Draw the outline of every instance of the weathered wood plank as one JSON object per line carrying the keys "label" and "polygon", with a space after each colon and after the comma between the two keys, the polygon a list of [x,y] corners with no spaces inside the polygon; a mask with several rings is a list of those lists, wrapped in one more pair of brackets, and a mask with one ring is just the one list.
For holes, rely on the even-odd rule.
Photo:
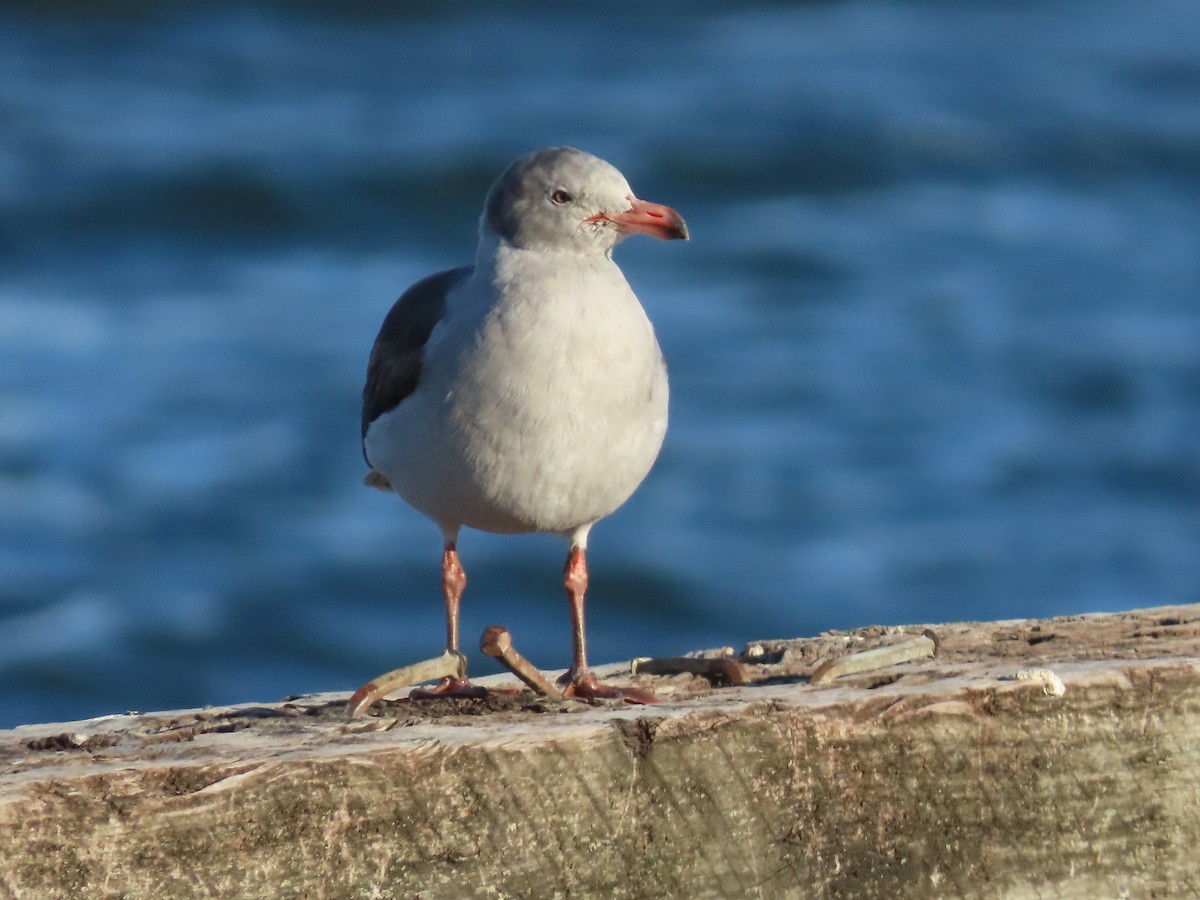
{"label": "weathered wood plank", "polygon": [[[272,705],[115,717],[79,723],[27,726],[0,735],[0,895],[19,898],[136,897],[438,897],[488,896],[1039,897],[1194,896],[1200,891],[1200,606],[1176,606],[1109,615],[936,626],[939,656],[815,687],[804,676],[831,655],[905,637],[885,628],[762,645],[747,686],[716,688],[693,676],[637,678],[668,701],[657,707],[604,707],[521,696],[487,701],[387,702],[370,718],[350,721],[342,712],[345,695],[325,695]],[[1057,697],[1040,681],[1015,681],[1018,669],[1050,668],[1067,690]]]}

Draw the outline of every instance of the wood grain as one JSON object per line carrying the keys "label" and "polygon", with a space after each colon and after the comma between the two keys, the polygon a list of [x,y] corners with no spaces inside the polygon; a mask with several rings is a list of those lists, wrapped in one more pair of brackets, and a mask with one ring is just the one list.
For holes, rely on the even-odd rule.
{"label": "wood grain", "polygon": [[[1043,620],[865,629],[794,641],[761,641],[742,657],[750,683],[720,688],[694,675],[613,677],[651,689],[666,701],[655,707],[592,706],[522,694],[479,701],[384,701],[363,720],[345,717],[346,694],[319,695],[281,703],[139,715],[23,727],[0,734],[0,898],[288,897],[1038,897],[1195,896],[1200,888],[1200,605]],[[908,639],[930,626],[938,636],[938,656],[816,687],[806,676],[835,655]],[[1044,679],[1017,680],[1017,671],[1049,668],[1066,688],[1056,697]]]}

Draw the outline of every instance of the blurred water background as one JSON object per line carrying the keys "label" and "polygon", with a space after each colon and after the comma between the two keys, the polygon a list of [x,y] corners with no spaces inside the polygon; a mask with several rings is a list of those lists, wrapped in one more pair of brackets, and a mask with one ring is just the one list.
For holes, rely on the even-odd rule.
{"label": "blurred water background", "polygon": [[[643,197],[677,207],[693,229],[691,245],[630,240],[616,254],[655,322],[673,374],[672,426],[659,464],[633,501],[592,533],[591,656],[606,661],[863,625],[1074,613],[1197,600],[1200,586],[1200,9],[1193,0],[1020,2],[626,3],[160,3],[7,3],[0,11],[0,726],[124,711],[258,700],[315,690],[351,689],[380,671],[439,652],[443,635],[437,530],[394,498],[360,487],[359,395],[368,347],[389,304],[416,277],[471,260],[482,193],[513,157],[543,144],[572,143],[613,161]],[[465,534],[461,548],[470,579],[462,625],[468,647],[487,623],[508,624],[524,653],[547,668],[567,664],[570,646],[558,540]],[[475,653],[473,672],[495,670]]]}

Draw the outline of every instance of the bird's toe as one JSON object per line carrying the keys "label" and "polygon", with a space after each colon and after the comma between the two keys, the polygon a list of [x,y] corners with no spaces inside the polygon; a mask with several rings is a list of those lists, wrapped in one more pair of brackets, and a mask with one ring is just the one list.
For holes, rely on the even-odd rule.
{"label": "bird's toe", "polygon": [[648,691],[633,687],[625,688],[601,684],[590,671],[576,672],[569,671],[559,682],[563,687],[563,696],[584,700],[621,700],[628,703],[642,705],[659,703],[658,697]]}

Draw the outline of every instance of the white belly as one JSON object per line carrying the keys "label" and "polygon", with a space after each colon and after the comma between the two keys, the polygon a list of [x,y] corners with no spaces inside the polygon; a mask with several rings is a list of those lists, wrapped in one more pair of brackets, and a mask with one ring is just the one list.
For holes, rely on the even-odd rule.
{"label": "white belly", "polygon": [[606,260],[599,272],[584,272],[577,286],[556,281],[556,297],[527,296],[485,308],[472,306],[471,291],[432,336],[421,381],[413,395],[372,424],[364,441],[368,459],[406,500],[443,527],[465,525],[492,532],[571,532],[612,512],[634,492],[656,459],[666,430],[668,390],[665,366],[649,320],[614,264]]}

